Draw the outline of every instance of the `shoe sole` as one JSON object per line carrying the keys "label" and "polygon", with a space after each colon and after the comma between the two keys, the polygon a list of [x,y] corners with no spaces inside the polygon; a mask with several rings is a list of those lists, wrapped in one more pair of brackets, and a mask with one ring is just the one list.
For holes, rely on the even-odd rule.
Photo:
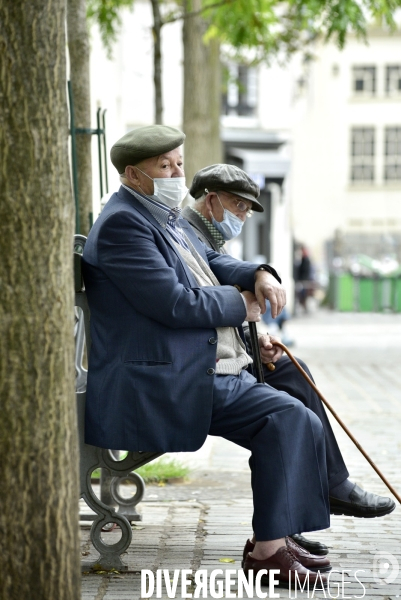
{"label": "shoe sole", "polygon": [[389,509],[384,510],[373,514],[360,514],[356,515],[355,512],[340,507],[336,507],[330,506],[330,514],[338,516],[349,516],[357,518],[372,518],[381,517],[391,513],[395,510],[396,506],[395,504]]}
{"label": "shoe sole", "polygon": [[[306,568],[313,572],[317,572],[319,571],[323,573],[324,571],[324,573],[328,572],[332,570],[332,566],[331,565],[329,566],[318,568],[304,567]],[[244,561],[241,561],[241,567],[243,570],[244,566]],[[304,564],[303,566],[305,566]]]}
{"label": "shoe sole", "polygon": [[[288,589],[289,585],[289,581],[282,581],[278,580],[278,583],[275,585],[279,588],[284,588]],[[264,575],[262,575],[261,580],[261,584],[265,586],[269,586],[270,582],[268,576]],[[322,582],[324,586],[324,589],[327,589],[327,585],[328,585],[327,581],[323,582]],[[291,582],[291,588],[292,590],[292,586],[293,582]],[[317,590],[321,590],[321,588],[317,588]]]}
{"label": "shoe sole", "polygon": [[313,549],[302,546],[305,550],[306,550],[311,554],[313,554],[317,556],[326,556],[329,554],[329,550],[325,551],[313,550]]}

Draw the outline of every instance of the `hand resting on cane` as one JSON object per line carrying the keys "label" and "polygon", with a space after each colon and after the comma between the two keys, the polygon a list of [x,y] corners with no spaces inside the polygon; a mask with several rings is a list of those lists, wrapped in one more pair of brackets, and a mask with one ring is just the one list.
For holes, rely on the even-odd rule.
{"label": "hand resting on cane", "polygon": [[261,310],[258,301],[253,293],[249,291],[243,291],[241,295],[245,298],[247,313],[245,319],[247,321],[256,322],[260,321]]}
{"label": "hand resting on cane", "polygon": [[262,334],[258,339],[260,351],[262,362],[266,364],[271,363],[275,363],[281,358],[283,354],[283,350],[279,346],[273,345],[272,341],[281,341],[280,338],[274,337],[267,334]]}

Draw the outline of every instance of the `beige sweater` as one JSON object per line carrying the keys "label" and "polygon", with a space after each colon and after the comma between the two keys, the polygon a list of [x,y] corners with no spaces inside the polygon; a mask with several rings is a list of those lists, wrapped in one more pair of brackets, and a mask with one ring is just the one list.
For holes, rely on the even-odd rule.
{"label": "beige sweater", "polygon": [[[217,358],[216,373],[221,375],[225,374],[238,375],[242,369],[253,362],[252,359],[246,352],[245,346],[236,328],[232,327],[216,327],[217,335]],[[187,238],[186,239],[191,249],[191,253],[175,242],[177,248],[200,286],[216,286],[220,285],[217,279],[207,264],[195,249]]]}

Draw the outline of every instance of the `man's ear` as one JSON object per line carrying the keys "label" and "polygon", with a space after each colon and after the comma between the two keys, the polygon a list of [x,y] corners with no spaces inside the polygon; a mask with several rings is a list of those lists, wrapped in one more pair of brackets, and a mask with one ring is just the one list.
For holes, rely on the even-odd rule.
{"label": "man's ear", "polygon": [[212,207],[211,200],[216,194],[213,192],[208,192],[208,193],[205,198],[205,205],[206,209],[210,212],[212,212],[213,208]]}
{"label": "man's ear", "polygon": [[140,183],[137,171],[134,166],[128,165],[125,169],[125,176],[131,184],[138,186]]}

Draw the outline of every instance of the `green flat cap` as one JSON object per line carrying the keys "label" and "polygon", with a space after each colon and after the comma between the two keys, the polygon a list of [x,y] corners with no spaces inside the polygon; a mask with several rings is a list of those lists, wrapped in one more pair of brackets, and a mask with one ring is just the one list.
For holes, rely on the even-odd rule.
{"label": "green flat cap", "polygon": [[257,200],[260,194],[259,186],[241,169],[233,165],[223,164],[215,164],[204,168],[197,172],[194,176],[190,190],[190,194],[196,199],[200,197],[206,190],[211,191],[225,191],[252,202],[252,209],[258,212],[263,212],[264,208]]}
{"label": "green flat cap", "polygon": [[123,173],[127,165],[134,165],[148,158],[154,157],[170,151],[182,145],[186,136],[179,129],[162,125],[151,125],[138,128],[131,131],[126,134],[113,145],[110,152],[110,157],[119,174]]}

